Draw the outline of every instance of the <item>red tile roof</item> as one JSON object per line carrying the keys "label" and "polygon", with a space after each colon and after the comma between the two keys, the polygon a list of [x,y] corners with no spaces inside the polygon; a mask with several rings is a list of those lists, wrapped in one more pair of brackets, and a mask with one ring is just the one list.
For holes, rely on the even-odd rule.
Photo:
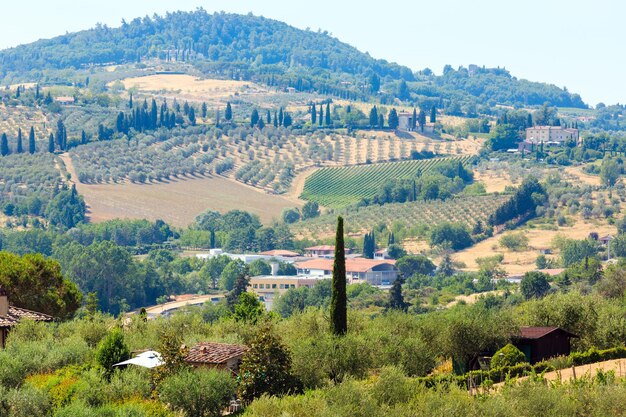
{"label": "red tile roof", "polygon": [[[350,258],[346,260],[346,272],[366,272],[377,266],[388,264],[395,265],[395,260],[376,260],[361,258]],[[301,269],[333,270],[333,259],[314,259],[312,260],[295,263],[296,268]]]}
{"label": "red tile roof", "polygon": [[298,256],[300,255],[296,252],[285,250],[271,250],[269,251],[261,252],[260,255],[273,256],[294,257]]}
{"label": "red tile roof", "polygon": [[314,246],[305,248],[305,250],[310,251],[334,251],[335,247],[334,245],[321,245],[317,246]]}
{"label": "red tile roof", "polygon": [[41,321],[48,322],[53,321],[53,317],[42,313],[36,312],[29,310],[11,306],[9,306],[8,314],[5,316],[0,316],[0,327],[11,327],[17,324],[23,318],[32,320],[37,321]]}
{"label": "red tile roof", "polygon": [[200,342],[189,349],[188,353],[185,359],[186,362],[196,363],[217,364],[222,364],[231,359],[242,356],[248,349],[245,345],[241,345],[225,344],[221,343],[205,342]]}
{"label": "red tile roof", "polygon": [[519,337],[525,339],[539,339],[555,331],[561,331],[565,333],[571,337],[579,337],[565,330],[558,327],[521,327]]}

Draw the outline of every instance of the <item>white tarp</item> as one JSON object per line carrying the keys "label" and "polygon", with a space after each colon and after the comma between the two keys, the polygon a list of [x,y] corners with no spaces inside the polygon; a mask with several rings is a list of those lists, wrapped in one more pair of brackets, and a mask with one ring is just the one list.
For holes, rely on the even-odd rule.
{"label": "white tarp", "polygon": [[147,368],[153,368],[159,366],[163,364],[160,353],[153,351],[147,351],[140,354],[135,357],[125,361],[115,364],[114,366],[130,365],[134,365],[141,366]]}

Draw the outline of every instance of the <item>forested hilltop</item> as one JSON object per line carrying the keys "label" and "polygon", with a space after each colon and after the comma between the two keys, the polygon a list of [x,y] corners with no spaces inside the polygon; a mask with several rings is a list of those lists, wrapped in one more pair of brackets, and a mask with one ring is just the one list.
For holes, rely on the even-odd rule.
{"label": "forested hilltop", "polygon": [[367,100],[375,96],[383,103],[392,103],[397,100],[450,109],[449,113],[476,113],[480,105],[492,107],[497,104],[514,105],[542,105],[545,101],[560,107],[587,107],[579,96],[553,85],[517,79],[503,68],[489,69],[472,66],[455,70],[447,65],[442,76],[436,76],[429,68],[415,73],[407,67],[374,58],[322,31],[301,30],[278,21],[256,16],[220,13],[210,14],[201,9],[194,12],[175,12],[160,16],[137,18],[114,29],[102,24],[94,28],[0,51],[0,78],[6,84],[14,82],[59,80],[50,74],[57,70],[71,69],[79,71],[95,66],[130,63],[141,63],[156,59],[163,62],[188,64],[205,76],[219,76],[261,82],[272,86],[292,87],[301,92],[317,92],[343,98]]}

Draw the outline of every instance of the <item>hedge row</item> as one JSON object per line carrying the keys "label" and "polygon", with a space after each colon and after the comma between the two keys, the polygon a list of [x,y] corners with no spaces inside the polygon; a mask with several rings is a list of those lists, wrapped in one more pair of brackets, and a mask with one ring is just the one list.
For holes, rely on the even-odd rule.
{"label": "hedge row", "polygon": [[[468,382],[471,378],[473,385],[479,385],[484,381],[489,380],[495,383],[502,382],[508,378],[514,378],[554,371],[557,369],[553,360],[539,362],[534,365],[527,363],[523,363],[512,366],[508,366],[486,370],[481,370],[471,371],[463,375],[445,375],[421,377],[416,379],[427,387],[434,387],[443,384],[454,384],[466,389],[468,388]],[[568,356],[559,369],[616,359],[626,358],[626,347],[619,347],[603,350],[599,350],[592,348],[585,352],[575,352]]]}

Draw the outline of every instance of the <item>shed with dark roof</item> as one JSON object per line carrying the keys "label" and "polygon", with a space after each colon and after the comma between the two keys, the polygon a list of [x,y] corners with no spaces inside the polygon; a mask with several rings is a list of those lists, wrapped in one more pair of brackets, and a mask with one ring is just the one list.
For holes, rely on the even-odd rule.
{"label": "shed with dark roof", "polygon": [[234,373],[238,372],[240,363],[244,353],[248,350],[247,346],[241,345],[207,342],[200,342],[189,349],[184,361],[195,367],[199,367],[203,366],[222,369],[227,369]]}
{"label": "shed with dark roof", "polygon": [[533,364],[552,357],[569,355],[571,351],[571,338],[578,338],[578,336],[559,327],[521,327],[518,335],[513,338],[513,344],[524,353],[528,362]]}

